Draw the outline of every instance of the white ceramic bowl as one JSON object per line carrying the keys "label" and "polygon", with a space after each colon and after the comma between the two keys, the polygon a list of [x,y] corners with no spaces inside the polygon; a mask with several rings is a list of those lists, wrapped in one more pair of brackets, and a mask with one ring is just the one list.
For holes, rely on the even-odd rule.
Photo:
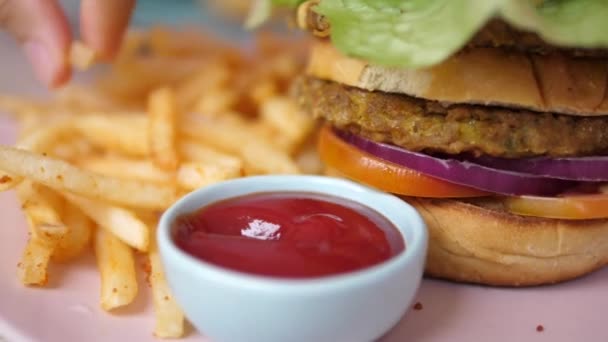
{"label": "white ceramic bowl", "polygon": [[[371,341],[380,337],[399,321],[408,308],[420,284],[426,255],[428,237],[425,224],[415,209],[396,197],[342,179],[313,176],[256,176],[219,183],[190,193],[167,210],[160,221],[157,237],[161,255],[170,287],[189,320],[200,331],[216,342],[244,341],[253,342],[298,342]],[[179,215],[192,212],[201,207],[223,199],[259,192],[273,192],[277,191],[305,191],[331,195],[362,203],[382,214],[398,228],[405,241],[405,251],[378,265],[358,271],[341,275],[301,280],[258,276],[233,271],[195,259],[175,246],[171,236],[172,224]]]}

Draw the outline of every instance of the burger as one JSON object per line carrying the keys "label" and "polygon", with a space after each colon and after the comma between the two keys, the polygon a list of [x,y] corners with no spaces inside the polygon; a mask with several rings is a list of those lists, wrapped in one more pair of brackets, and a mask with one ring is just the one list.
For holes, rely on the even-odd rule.
{"label": "burger", "polygon": [[[276,4],[293,6],[297,25],[314,36],[306,74],[296,81],[292,91],[300,107],[323,122],[318,151],[330,174],[343,176],[400,196],[417,209],[425,220],[431,235],[425,273],[430,276],[456,281],[502,286],[526,286],[561,282],[585,275],[608,264],[608,51],[608,2],[597,0],[428,0],[351,0],[281,1]],[[265,1],[254,14],[254,21],[264,17],[273,2]]]}

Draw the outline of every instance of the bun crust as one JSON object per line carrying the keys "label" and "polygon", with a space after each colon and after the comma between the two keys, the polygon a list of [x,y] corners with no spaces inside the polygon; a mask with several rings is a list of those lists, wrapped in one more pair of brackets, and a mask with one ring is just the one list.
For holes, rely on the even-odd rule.
{"label": "bun crust", "polygon": [[313,44],[307,72],[313,76],[368,90],[377,90],[394,93],[400,93],[448,104],[463,103],[494,105],[581,116],[593,116],[608,115],[608,60],[599,58],[570,57],[557,53],[546,55],[535,55],[517,51],[508,51],[495,48],[476,48],[466,49],[437,65],[427,69],[402,69],[371,65],[362,60],[345,56],[335,49],[330,42],[319,40]]}
{"label": "bun crust", "polygon": [[427,275],[455,281],[501,286],[526,286],[556,283],[582,276],[608,264],[608,219],[577,221],[572,221],[519,216],[503,211],[471,204],[455,200],[444,200],[413,198],[404,198],[407,202],[413,205],[420,213],[427,224],[430,236],[426,270]]}

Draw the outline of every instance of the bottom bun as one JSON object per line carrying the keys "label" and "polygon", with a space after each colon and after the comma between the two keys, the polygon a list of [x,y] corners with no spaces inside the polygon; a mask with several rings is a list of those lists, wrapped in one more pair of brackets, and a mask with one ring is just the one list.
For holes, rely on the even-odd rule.
{"label": "bottom bun", "polygon": [[520,216],[503,211],[490,200],[471,203],[455,200],[403,198],[417,209],[427,223],[430,238],[426,270],[427,275],[455,281],[501,286],[526,286],[556,283],[582,276],[608,264],[608,219],[574,221]]}

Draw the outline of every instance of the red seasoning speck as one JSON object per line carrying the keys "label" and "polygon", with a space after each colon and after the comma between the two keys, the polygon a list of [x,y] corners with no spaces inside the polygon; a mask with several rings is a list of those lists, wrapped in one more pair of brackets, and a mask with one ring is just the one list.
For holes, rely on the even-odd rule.
{"label": "red seasoning speck", "polygon": [[537,333],[538,332],[540,332],[544,331],[544,329],[543,325],[538,325],[536,328]]}
{"label": "red seasoning speck", "polygon": [[423,307],[422,303],[418,302],[413,306],[414,310],[415,310],[419,311],[423,309]]}

